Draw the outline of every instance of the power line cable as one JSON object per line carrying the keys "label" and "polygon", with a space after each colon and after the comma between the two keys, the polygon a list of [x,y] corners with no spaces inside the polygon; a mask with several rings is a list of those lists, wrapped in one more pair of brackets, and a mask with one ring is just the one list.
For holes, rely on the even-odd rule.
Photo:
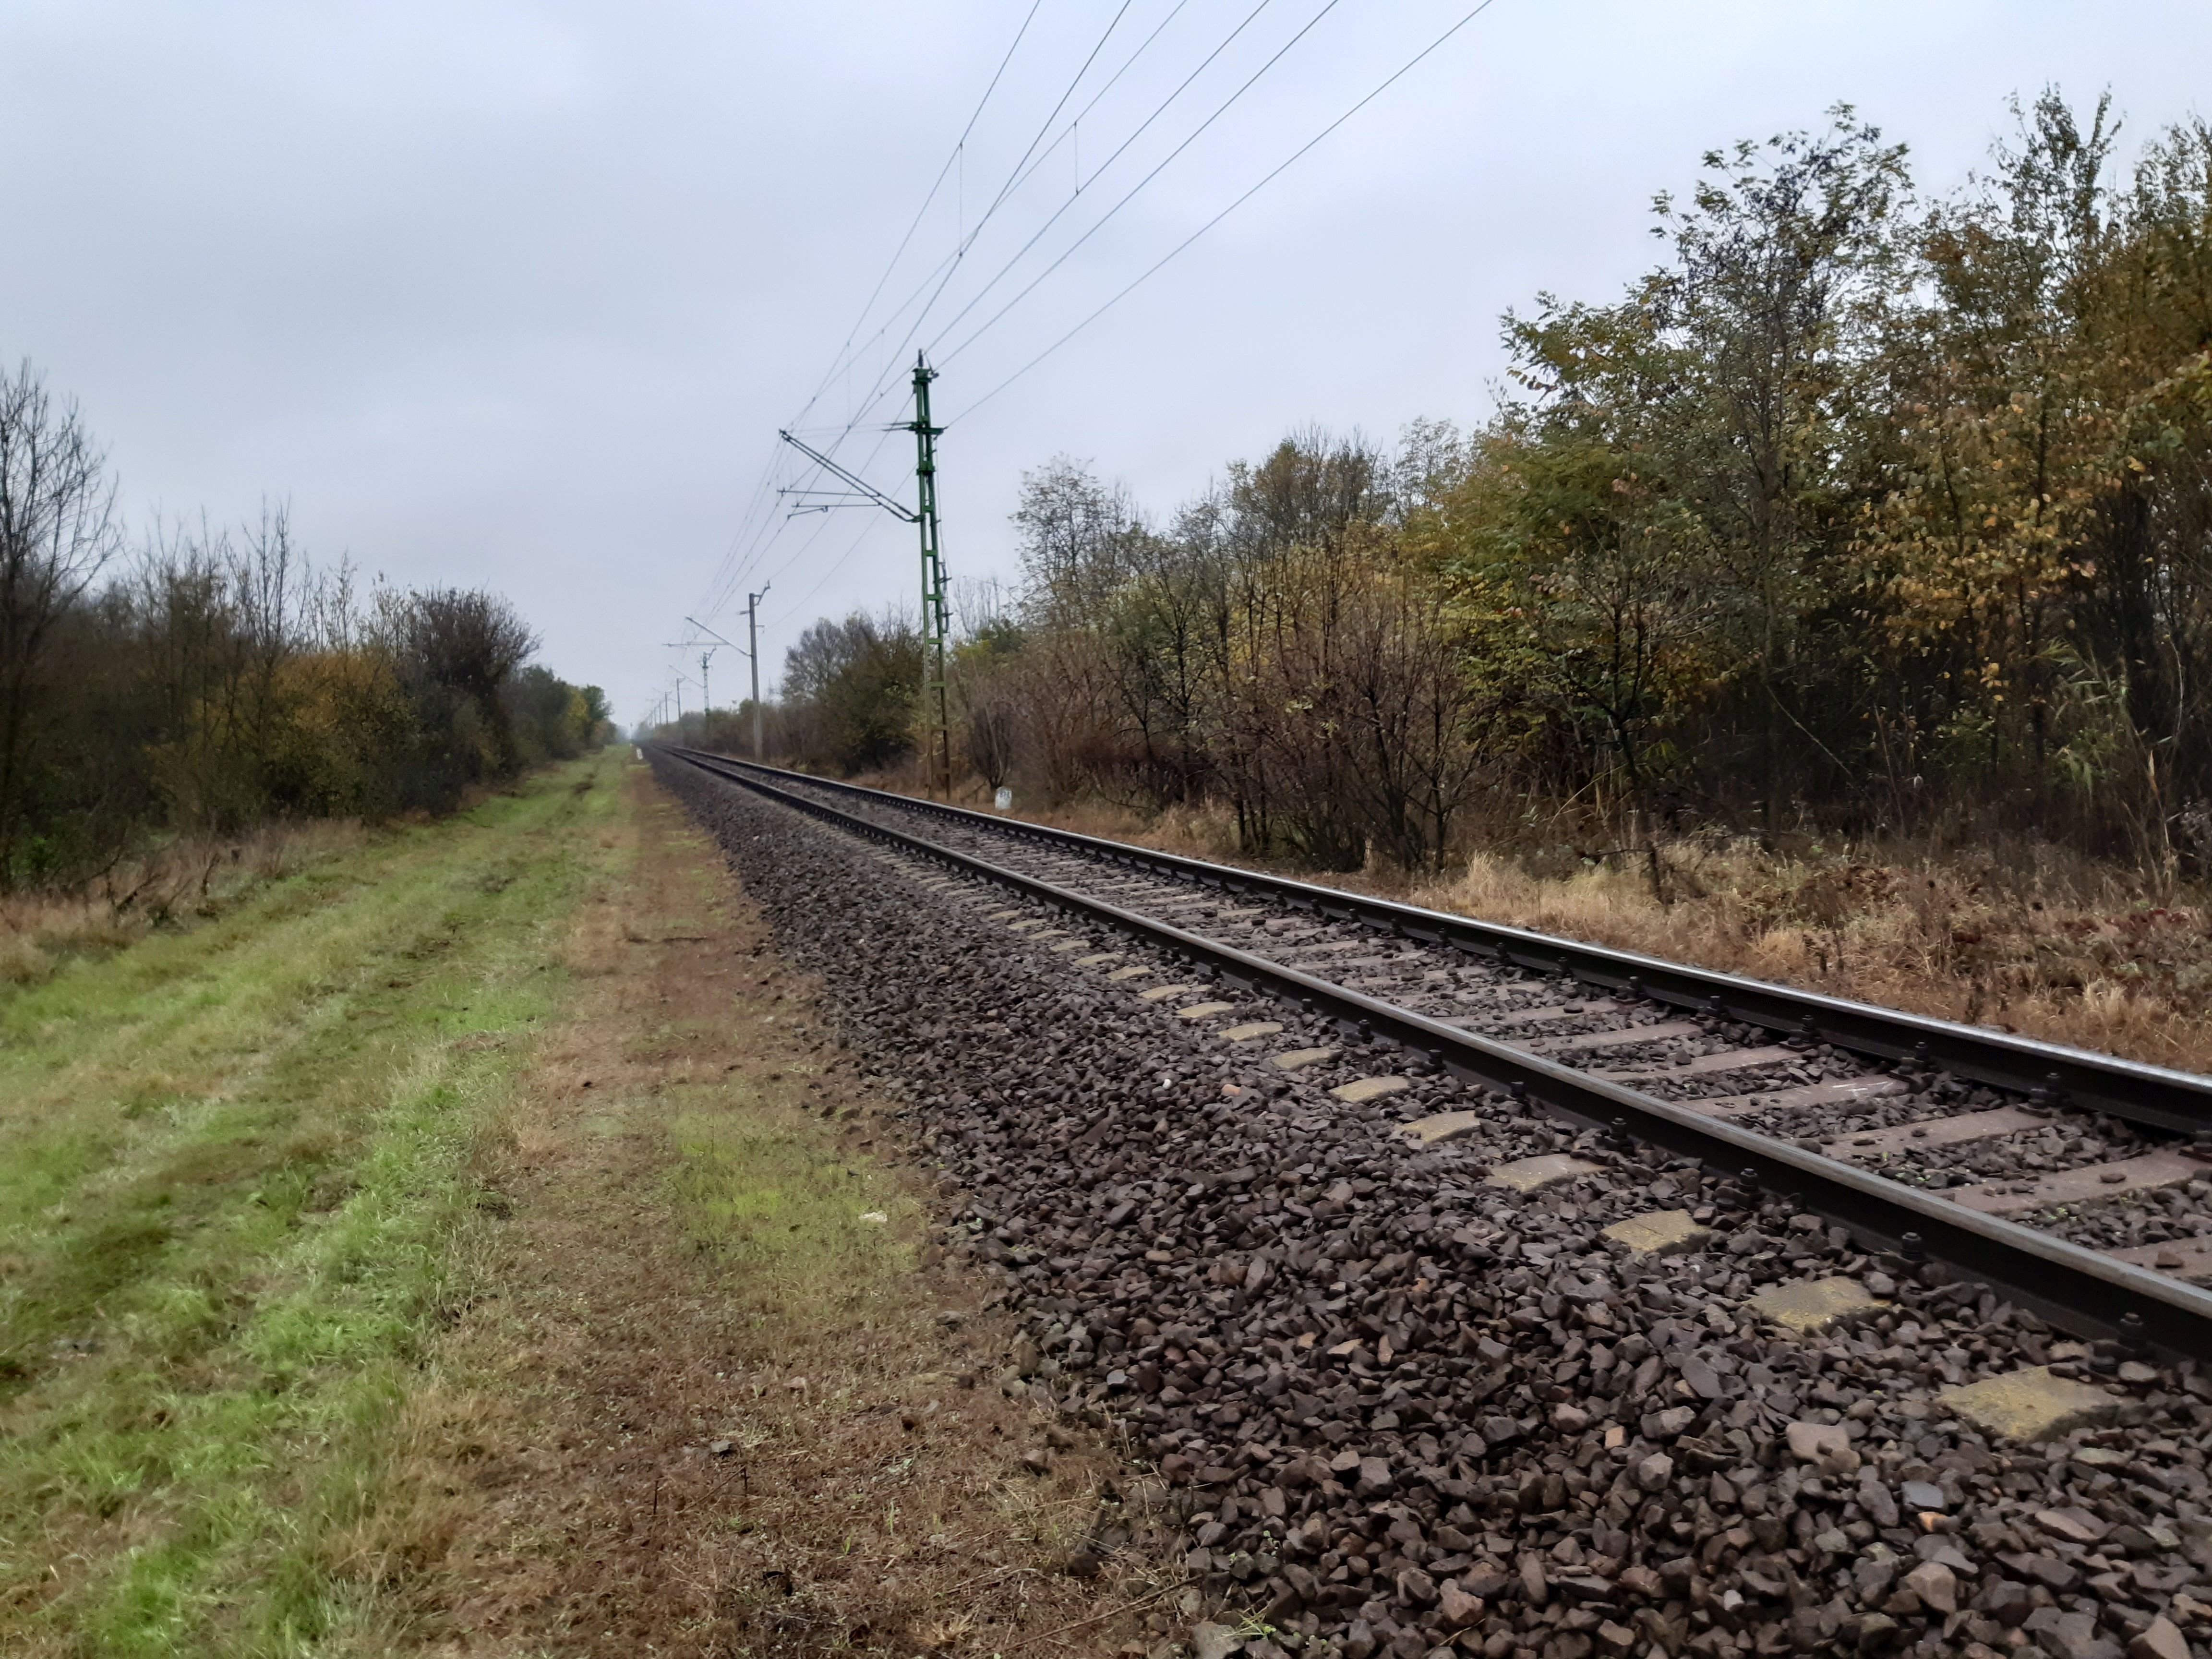
{"label": "power line cable", "polygon": [[[989,401],[1060,348],[1220,222],[1495,3],[1495,0],[1483,0],[1413,58],[1174,248],[1019,368],[946,422],[948,427]],[[977,337],[972,334],[963,347]]]}
{"label": "power line cable", "polygon": [[[896,348],[886,356],[885,364],[845,429],[847,434],[879,405],[896,383],[896,374],[902,363],[907,346],[912,343],[924,321],[957,273],[960,263],[1013,191],[1026,164],[1108,43],[1134,0],[1123,1],[1018,161],[973,228],[963,235],[951,264],[933,288]],[[841,438],[824,447],[833,457]]]}
{"label": "power line cable", "polygon": [[[1272,0],[1260,0],[1260,3],[1254,8],[1206,58],[1198,66],[1176,86],[1161,103],[1158,105],[1139,126],[1125,139],[1091,175],[1091,182],[1103,175],[1127,149],[1165,112],[1190,85],[1229,47],[1272,2]],[[915,333],[918,331],[920,321],[935,304],[938,296],[950,282],[952,272],[947,271],[943,280],[939,283],[936,291],[932,293],[929,301],[917,316],[915,326],[910,329],[902,340],[897,351],[886,360],[887,366],[868,392],[863,404],[854,413],[845,430],[846,434],[877,409],[898,387],[898,381],[891,371],[902,362],[905,345],[912,342]],[[951,319],[947,322],[931,343],[933,346],[954,327],[961,319],[966,316],[996,284],[1006,276],[1036,242],[1079,198],[1080,186],[1078,193],[1061,204],[1039,229],[1001,267]],[[1279,58],[1293,46],[1324,15],[1338,3],[1338,0],[1328,0],[1322,11],[1311,20],[1281,49],[1268,61],[1253,78],[1255,82],[1266,73]],[[1199,129],[1185,140],[1183,145],[1178,147],[1178,150],[1166,158],[1169,162],[1174,159],[1174,154],[1177,154],[1201,132],[1231,104],[1243,95],[1243,91],[1247,90],[1253,82],[1248,81],[1244,87],[1239,88],[1224,105],[1216,110]],[[1148,174],[1123,200],[1110,210],[1106,216],[1109,218],[1123,206],[1127,205],[1128,200],[1143,189],[1167,162],[1164,161],[1159,167],[1156,167],[1152,174]],[[972,245],[975,234],[971,234],[963,244],[957,257],[963,256],[967,246]],[[1003,315],[1006,309],[1010,309],[1012,303],[1016,303],[1029,292],[1025,289],[1024,294],[1015,296],[1015,301],[1009,303],[1008,307],[1003,308],[1000,315]],[[1054,267],[1048,267],[1047,271],[1040,274],[1039,281],[1050,274],[1051,269],[1056,268],[1059,262],[1055,261]],[[836,441],[842,441],[842,434],[840,439],[827,446],[830,453],[834,453]],[[912,303],[913,295],[902,305],[901,311]],[[1099,223],[1092,226],[1091,230],[1095,231],[1105,222],[1102,219]],[[1086,232],[1084,239],[1079,239],[1076,246],[1079,246],[1082,240],[1086,240],[1091,232]],[[982,228],[981,222],[978,222],[977,234]],[[1000,200],[1003,200],[1006,192],[1002,190]],[[1097,49],[1093,48],[1092,58],[1096,57]],[[878,338],[884,331],[878,331]],[[999,203],[994,202],[994,210]],[[1149,38],[1144,45],[1150,45]],[[976,331],[980,335],[983,331],[980,329]],[[1144,50],[1141,44],[1138,52]],[[1079,73],[1077,80],[1079,84],[1080,76]],[[1065,94],[1061,101],[1064,106]],[[991,320],[998,320],[995,315]],[[1135,61],[1133,53],[1131,61]],[[1115,21],[1121,15],[1117,13]],[[1156,28],[1154,36],[1159,32]],[[1182,9],[1179,4],[1176,10]],[[1030,288],[1036,285],[1033,282]],[[1072,246],[1068,252],[1073,251]],[[984,326],[988,329],[988,322]]]}
{"label": "power line cable", "polygon": [[800,410],[802,418],[845,365],[845,356],[923,221],[932,203],[960,160],[965,146],[1043,2],[1035,0],[944,164],[855,321],[821,386]]}
{"label": "power line cable", "polygon": [[[1231,107],[1334,9],[1342,0],[1326,0],[1321,9],[1147,174],[1025,286],[951,351],[942,354],[939,362],[949,362],[995,325],[1055,271]],[[933,349],[950,331],[950,325],[930,343]]]}
{"label": "power line cable", "polygon": [[848,562],[880,521],[872,521],[864,525],[860,532],[843,552],[824,569],[822,574],[809,589],[784,610],[782,615],[798,616],[844,564]]}
{"label": "power line cable", "polygon": [[[1044,1],[1034,0],[951,151],[859,314],[823,380],[789,424],[796,426],[847,367],[852,345],[946,179],[951,173]],[[780,440],[762,468],[757,483],[726,552],[708,588],[717,599],[706,612],[714,616],[744,578],[742,547],[766,497],[781,447]],[[769,539],[780,533],[783,520],[760,520],[761,525],[775,526]],[[759,531],[752,530],[753,543],[758,544]],[[888,324],[870,339],[879,338]]]}
{"label": "power line cable", "polygon": [[[975,234],[979,234],[984,224],[1018,185],[1029,160],[1109,41],[1134,0],[1124,0],[1052,110],[1046,118],[988,208],[979,219]],[[963,239],[963,249],[973,244],[974,234]]]}
{"label": "power line cable", "polygon": [[[1121,66],[1076,114],[1050,149],[1056,149],[1060,144],[1079,131],[1082,122],[1168,27],[1188,6],[1189,0],[1177,0],[1177,3],[1123,63]],[[1018,183],[1024,182],[1042,165],[1046,156],[1040,156]],[[1084,187],[1081,182],[1079,157],[1077,193]]]}
{"label": "power line cable", "polygon": [[[1179,99],[1183,92],[1217,59],[1271,3],[1272,0],[1261,1],[1230,33],[1153,110],[1146,118],[1092,173],[1090,180],[1079,182],[1076,191],[1054,212],[1030,238],[1010,257],[957,313],[949,319],[939,334],[939,340],[961,321],[1003,279],[1052,228],[1066,212],[1079,200],[1082,191],[1101,176]],[[1109,211],[1109,217],[1122,205],[1126,205],[1126,201]],[[1150,176],[1137,187],[1140,190],[1150,179]],[[1242,88],[1231,101],[1242,95]],[[1295,46],[1297,37],[1294,36],[1291,44]],[[1263,66],[1261,72],[1272,65],[1272,59],[1269,65]],[[1222,112],[1216,110],[1217,116]]]}

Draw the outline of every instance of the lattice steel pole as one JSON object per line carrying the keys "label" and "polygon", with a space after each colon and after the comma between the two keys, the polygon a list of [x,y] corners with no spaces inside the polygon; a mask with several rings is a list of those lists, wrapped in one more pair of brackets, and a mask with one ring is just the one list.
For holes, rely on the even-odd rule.
{"label": "lattice steel pole", "polygon": [[917,438],[918,525],[921,541],[922,619],[924,652],[923,690],[925,720],[930,723],[938,784],[948,803],[951,793],[948,690],[946,680],[945,647],[949,623],[937,495],[934,444],[942,429],[930,422],[929,386],[937,374],[927,364],[925,355],[918,352],[913,376],[916,416],[910,425]]}

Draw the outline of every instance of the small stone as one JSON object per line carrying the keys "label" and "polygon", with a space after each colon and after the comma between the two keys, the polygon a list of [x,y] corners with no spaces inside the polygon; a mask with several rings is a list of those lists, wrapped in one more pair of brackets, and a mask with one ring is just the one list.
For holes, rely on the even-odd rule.
{"label": "small stone", "polygon": [[1231,1626],[1212,1622],[1201,1622],[1192,1627],[1191,1640],[1195,1659],[1225,1659],[1243,1648],[1243,1643]]}
{"label": "small stone", "polygon": [[1887,1593],[1896,1577],[1897,1559],[1893,1556],[1883,1554],[1862,1556],[1852,1570],[1854,1585],[1862,1601],[1878,1605]]}
{"label": "small stone", "polygon": [[1881,1612],[1866,1613],[1859,1620],[1857,1644],[1860,1652],[1880,1653],[1890,1645],[1899,1631],[1898,1620]]}
{"label": "small stone", "polygon": [[1023,1453],[1022,1462],[1031,1473],[1040,1475],[1049,1474],[1052,1465],[1052,1458],[1048,1450],[1042,1447],[1033,1447]]}
{"label": "small stone", "polygon": [[1482,1561],[1462,1575],[1462,1588],[1472,1595],[1486,1601],[1494,1601],[1511,1587],[1515,1581],[1503,1568],[1492,1562]]}
{"label": "small stone", "polygon": [[2192,1659],[2190,1646],[2177,1626],[2162,1614],[2154,1618],[2150,1624],[2130,1643],[2128,1650],[2129,1659]]}
{"label": "small stone", "polygon": [[1601,1623],[1595,1633],[1598,1647],[1601,1651],[1617,1659],[1630,1653],[1636,1641],[1634,1631],[1609,1620]]}
{"label": "small stone", "polygon": [[1468,1594],[1456,1582],[1448,1579],[1440,1588],[1437,1608],[1437,1613],[1448,1629],[1457,1630],[1466,1627],[1482,1617],[1486,1604],[1481,1597]]}
{"label": "small stone", "polygon": [[2097,1635],[2095,1618],[2092,1614],[2045,1608],[2031,1616],[2025,1627],[2051,1659],[2119,1659],[2118,1644]]}
{"label": "small stone", "polygon": [[1623,1569],[1616,1581],[1617,1584],[1636,1595],[1649,1599],[1660,1599],[1663,1593],[1662,1583],[1657,1574],[1647,1565],[1637,1565]]}
{"label": "small stone", "polygon": [[1850,1449],[1849,1434],[1840,1425],[1832,1425],[1805,1421],[1790,1423],[1785,1431],[1787,1443],[1793,1455],[1802,1462],[1817,1462],[1826,1457],[1836,1455]]}
{"label": "small stone", "polygon": [[1768,1286],[1750,1297],[1743,1305],[1769,1322],[1804,1335],[1824,1332],[1838,1324],[1871,1315],[1887,1305],[1869,1294],[1857,1279],[1837,1277],[1819,1280],[1803,1280]]}
{"label": "small stone", "polygon": [[1531,1605],[1540,1607],[1546,1606],[1549,1599],[1549,1585],[1540,1558],[1533,1554],[1525,1554],[1520,1558],[1519,1574],[1523,1592]]}
{"label": "small stone", "polygon": [[1358,1478],[1355,1488],[1356,1495],[1364,1498],[1378,1496],[1392,1490],[1395,1483],[1389,1464],[1379,1457],[1367,1457],[1360,1460],[1358,1465]]}
{"label": "small stone", "polygon": [[1425,1607],[1434,1605],[1439,1600],[1440,1593],[1432,1577],[1418,1567],[1409,1567],[1400,1571],[1396,1577],[1396,1587],[1401,1599]]}
{"label": "small stone", "polygon": [[2033,1610],[2034,1604],[2027,1587],[2015,1581],[2001,1580],[1990,1587],[1978,1602],[1993,1620],[2008,1628],[2019,1628]]}
{"label": "small stone", "polygon": [[1494,1166],[1486,1179],[1489,1184],[1522,1193],[1533,1192],[1583,1175],[1600,1173],[1600,1166],[1560,1153],[1552,1153]]}
{"label": "small stone", "polygon": [[1923,1606],[1947,1615],[1957,1611],[1957,1583],[1955,1576],[1948,1566],[1935,1562],[1925,1562],[1905,1576],[1902,1586],[1914,1594]]}
{"label": "small stone", "polygon": [[1975,1577],[1980,1570],[1950,1541],[1951,1534],[1923,1534],[1913,1540],[1914,1555],[1921,1561],[1939,1564],[1949,1568],[1956,1577]]}
{"label": "small stone", "polygon": [[2053,1375],[2048,1367],[2037,1366],[1942,1392],[1937,1401],[1974,1427],[1996,1437],[2030,1443],[2051,1439],[2073,1429],[2103,1421],[2116,1413],[2121,1402],[2106,1391]]}
{"label": "small stone", "polygon": [[1601,1236],[1640,1254],[1666,1255],[1699,1250],[1714,1236],[1711,1231],[1697,1224],[1688,1210],[1676,1209],[1647,1212],[1626,1218],[1604,1229]]}
{"label": "small stone", "polygon": [[2109,1524],[2086,1510],[2077,1508],[2039,1510],[2033,1518],[2043,1529],[2071,1542],[2093,1545],[2102,1540],[2111,1529]]}
{"label": "small stone", "polygon": [[1648,1493],[1655,1493],[1665,1488],[1673,1478],[1674,1466],[1673,1459],[1665,1454],[1655,1453],[1643,1459],[1636,1465],[1634,1478],[1638,1488]]}
{"label": "small stone", "polygon": [[1570,1404],[1562,1403],[1555,1407],[1552,1414],[1552,1425],[1563,1433],[1577,1435],[1589,1426],[1590,1418],[1586,1411]]}
{"label": "small stone", "polygon": [[1941,1487],[1929,1482],[1917,1480],[1907,1480],[1901,1484],[1900,1495],[1906,1506],[1917,1511],[1944,1511],[1948,1506],[1948,1498]]}
{"label": "small stone", "polygon": [[2081,1581],[2081,1574],[2073,1565],[2055,1557],[2040,1553],[2033,1553],[2017,1559],[2024,1571],[2056,1594],[2069,1594]]}
{"label": "small stone", "polygon": [[708,1449],[710,1455],[719,1457],[730,1455],[732,1450],[732,1443],[726,1439],[718,1439],[710,1443]]}
{"label": "small stone", "polygon": [[1408,1079],[1395,1076],[1381,1076],[1358,1079],[1333,1089],[1329,1091],[1333,1097],[1348,1103],[1362,1103],[1391,1095],[1411,1085]]}

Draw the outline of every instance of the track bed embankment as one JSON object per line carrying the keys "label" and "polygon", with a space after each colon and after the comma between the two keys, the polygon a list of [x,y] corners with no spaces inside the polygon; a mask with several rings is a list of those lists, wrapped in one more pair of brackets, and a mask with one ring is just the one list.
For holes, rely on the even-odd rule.
{"label": "track bed embankment", "polygon": [[[1030,1340],[1006,1386],[1116,1435],[1143,1470],[1104,1542],[1177,1561],[1212,1595],[1272,1627],[1249,1643],[1370,1656],[1784,1652],[2179,1654],[2212,1637],[2212,1535],[2204,1464],[2212,1378],[2077,1345],[1944,1269],[1863,1254],[1842,1230],[1653,1149],[1613,1149],[1435,1073],[1377,1093],[1278,1062],[1308,1048],[1358,1059],[1340,1030],[1223,988],[1211,1015],[1143,990],[1203,982],[1203,971],[823,825],[665,759],[659,770],[718,837],[788,954],[823,976],[849,1042],[904,1096],[916,1152],[936,1164],[955,1245],[996,1273]],[[1475,1115],[1461,1138],[1425,1148],[1404,1134],[1406,1121],[1448,1109]]]}

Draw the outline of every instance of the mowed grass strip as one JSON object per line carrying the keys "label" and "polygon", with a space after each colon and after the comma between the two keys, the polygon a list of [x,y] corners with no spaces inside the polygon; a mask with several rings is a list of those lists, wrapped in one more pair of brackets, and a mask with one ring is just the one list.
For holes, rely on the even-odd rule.
{"label": "mowed grass strip", "polygon": [[479,1235],[504,1206],[481,1178],[530,1034],[557,1006],[568,919],[594,875],[611,863],[618,760],[606,756],[560,769],[447,823],[398,831],[292,878],[201,929],[161,936],[0,998],[0,1650],[10,1653],[286,1654],[379,1640],[383,1589],[408,1564],[377,1559],[375,1514],[388,1486],[394,1428],[428,1345],[468,1296]]}

